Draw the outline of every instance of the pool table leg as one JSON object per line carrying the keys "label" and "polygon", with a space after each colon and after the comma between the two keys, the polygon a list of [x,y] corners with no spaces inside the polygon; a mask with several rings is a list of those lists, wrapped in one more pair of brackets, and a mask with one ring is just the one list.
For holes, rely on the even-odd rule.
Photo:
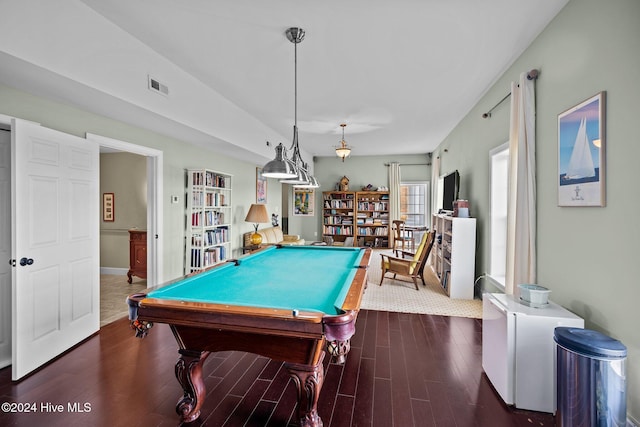
{"label": "pool table leg", "polygon": [[323,423],[318,414],[317,409],[317,403],[324,379],[323,363],[324,353],[323,351],[316,365],[312,366],[303,364],[285,363],[286,368],[296,384],[298,404],[297,409],[297,414],[300,427],[322,427]]}
{"label": "pool table leg", "polygon": [[337,340],[331,341],[327,343],[327,349],[330,355],[336,358],[336,363],[342,365],[346,362],[346,356],[350,350],[350,338],[345,340]]}
{"label": "pool table leg", "polygon": [[203,352],[179,349],[180,357],[175,366],[175,374],[184,391],[183,397],[178,402],[176,406],[176,412],[182,417],[182,421],[187,422],[191,422],[197,419],[200,414],[200,409],[205,398],[206,390],[202,376],[202,366],[209,354],[208,350]]}

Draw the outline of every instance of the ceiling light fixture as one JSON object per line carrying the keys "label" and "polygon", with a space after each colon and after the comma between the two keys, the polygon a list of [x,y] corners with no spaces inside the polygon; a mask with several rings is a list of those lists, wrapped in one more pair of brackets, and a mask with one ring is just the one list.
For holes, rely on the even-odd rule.
{"label": "ceiling light fixture", "polygon": [[286,150],[281,143],[276,148],[276,158],[265,165],[262,174],[269,178],[280,178],[282,183],[291,184],[299,186],[307,186],[315,188],[319,187],[317,180],[307,172],[307,165],[302,159],[299,146],[297,122],[297,44],[304,40],[305,32],[302,28],[290,27],[285,33],[288,40],[294,44],[294,121],[293,138],[291,148],[291,159],[289,160],[286,155]]}
{"label": "ceiling light fixture", "polygon": [[340,146],[336,148],[336,155],[342,159],[342,162],[344,162],[344,159],[350,155],[351,149],[347,144],[344,138],[344,130],[347,125],[345,124],[347,123],[343,123],[339,125],[342,127],[342,140],[340,141],[341,145]]}

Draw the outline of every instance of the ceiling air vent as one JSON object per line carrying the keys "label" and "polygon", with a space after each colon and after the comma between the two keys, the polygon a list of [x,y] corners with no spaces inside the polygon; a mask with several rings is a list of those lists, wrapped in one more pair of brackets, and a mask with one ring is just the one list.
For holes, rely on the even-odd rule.
{"label": "ceiling air vent", "polygon": [[149,75],[148,78],[148,87],[151,91],[167,96],[169,92],[168,86],[162,83],[153,77]]}

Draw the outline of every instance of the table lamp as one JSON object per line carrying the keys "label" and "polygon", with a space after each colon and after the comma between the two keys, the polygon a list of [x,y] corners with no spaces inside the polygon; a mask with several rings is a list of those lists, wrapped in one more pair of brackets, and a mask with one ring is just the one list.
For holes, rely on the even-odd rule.
{"label": "table lamp", "polygon": [[262,241],[262,236],[257,232],[259,223],[267,223],[271,221],[267,214],[266,205],[262,204],[252,204],[244,221],[254,223],[255,232],[251,236],[251,243],[254,245],[260,245]]}

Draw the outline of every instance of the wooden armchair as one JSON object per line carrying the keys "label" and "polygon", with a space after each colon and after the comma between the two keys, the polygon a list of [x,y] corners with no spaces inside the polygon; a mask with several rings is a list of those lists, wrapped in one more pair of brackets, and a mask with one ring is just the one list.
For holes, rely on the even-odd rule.
{"label": "wooden armchair", "polygon": [[418,289],[417,277],[421,279],[424,286],[426,286],[423,275],[424,268],[425,264],[434,242],[435,234],[435,229],[424,234],[418,247],[415,253],[395,250],[396,256],[381,254],[382,260],[382,271],[381,280],[379,285],[381,286],[386,273],[392,273],[395,280],[397,275],[406,276],[412,279],[417,291]]}

